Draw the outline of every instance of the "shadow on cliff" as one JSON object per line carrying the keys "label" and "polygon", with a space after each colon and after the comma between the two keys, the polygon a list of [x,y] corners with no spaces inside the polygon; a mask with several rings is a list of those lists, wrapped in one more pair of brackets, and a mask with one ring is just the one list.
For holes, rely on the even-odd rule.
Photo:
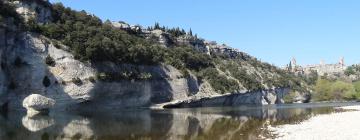
{"label": "shadow on cliff", "polygon": [[[3,58],[2,63],[5,67],[3,70],[6,74],[7,79],[8,83],[8,89],[6,94],[6,103],[9,109],[16,109],[24,110],[22,103],[23,99],[32,94],[39,94],[53,99],[57,102],[55,106],[60,107],[64,101],[75,102],[69,95],[65,93],[63,85],[49,70],[50,65],[45,63],[47,63],[45,59],[48,54],[49,43],[45,41],[40,39],[42,42],[37,42],[33,40],[33,37],[40,37],[37,35],[26,33],[19,33],[17,34],[11,33],[5,35],[7,35]],[[35,47],[40,45],[44,45],[41,47]]]}
{"label": "shadow on cliff", "polygon": [[[161,66],[145,66],[133,65],[121,64],[117,65],[113,63],[109,62],[103,62],[101,63],[92,63],[92,67],[96,70],[97,74],[98,75],[102,73],[111,74],[110,79],[99,80],[99,79],[94,82],[94,86],[90,93],[93,97],[91,100],[80,105],[82,109],[85,106],[90,106],[92,109],[95,108],[101,109],[128,108],[149,107],[150,105],[155,104],[167,102],[173,100],[173,90],[169,82],[169,76],[166,68],[164,68]],[[145,79],[140,79],[136,76],[142,75],[145,74],[150,74],[152,77]],[[123,75],[126,74],[130,74],[135,76],[126,79],[123,77],[119,77],[119,75]]]}

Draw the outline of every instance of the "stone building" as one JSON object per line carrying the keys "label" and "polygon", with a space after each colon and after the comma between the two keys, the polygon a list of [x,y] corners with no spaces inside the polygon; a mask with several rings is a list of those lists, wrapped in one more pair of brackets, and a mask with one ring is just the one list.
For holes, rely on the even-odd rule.
{"label": "stone building", "polygon": [[218,44],[214,41],[206,41],[205,43],[207,47],[208,48],[209,48],[212,53],[223,54],[227,55],[232,58],[234,58],[242,54],[241,53],[238,49],[237,49],[230,47],[225,44],[220,45]]}
{"label": "stone building", "polygon": [[346,68],[345,62],[343,57],[341,57],[338,63],[332,64],[326,64],[323,60],[319,63],[321,64],[308,65],[304,66],[297,65],[296,60],[295,58],[292,59],[290,64],[288,66],[287,64],[286,70],[299,75],[307,75],[313,72],[317,72],[320,76],[322,76],[326,74],[336,75],[336,74],[340,75],[343,74],[347,67]]}

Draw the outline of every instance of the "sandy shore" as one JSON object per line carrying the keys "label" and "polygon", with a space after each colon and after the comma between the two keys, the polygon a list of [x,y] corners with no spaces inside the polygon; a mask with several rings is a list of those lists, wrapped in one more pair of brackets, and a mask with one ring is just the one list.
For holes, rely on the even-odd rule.
{"label": "sandy shore", "polygon": [[360,106],[349,106],[347,107],[342,107],[340,108],[355,110],[355,111],[336,113],[316,116],[310,119],[299,124],[293,125],[284,125],[273,127],[269,126],[269,130],[273,131],[273,133],[279,136],[277,139],[282,140],[360,140]]}

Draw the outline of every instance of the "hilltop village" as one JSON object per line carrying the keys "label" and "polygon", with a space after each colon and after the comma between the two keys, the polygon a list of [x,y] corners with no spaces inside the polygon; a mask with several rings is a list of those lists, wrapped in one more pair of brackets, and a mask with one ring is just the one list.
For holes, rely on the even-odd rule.
{"label": "hilltop village", "polygon": [[121,21],[112,21],[111,24],[113,27],[130,32],[135,32],[136,34],[158,43],[162,46],[165,47],[170,47],[174,45],[174,44],[183,45],[190,45],[199,52],[204,53],[209,55],[212,53],[221,54],[229,56],[232,58],[234,58],[238,56],[245,57],[245,53],[240,51],[225,44],[219,44],[215,41],[210,41],[200,38],[195,34],[194,36],[191,31],[188,33],[179,29],[175,29],[175,32],[178,31],[180,35],[176,35],[175,39],[168,31],[169,29],[165,27],[161,27],[157,22],[154,27],[144,28],[143,26],[139,25],[131,25],[125,22]]}
{"label": "hilltop village", "polygon": [[318,72],[316,73],[321,76],[328,75],[343,75],[348,66],[345,65],[345,61],[343,57],[342,56],[339,60],[339,62],[334,64],[326,64],[323,60],[319,63],[321,64],[315,64],[303,66],[301,66],[297,64],[297,61],[294,57],[291,61],[284,69],[288,71],[297,75],[308,75],[314,72]]}

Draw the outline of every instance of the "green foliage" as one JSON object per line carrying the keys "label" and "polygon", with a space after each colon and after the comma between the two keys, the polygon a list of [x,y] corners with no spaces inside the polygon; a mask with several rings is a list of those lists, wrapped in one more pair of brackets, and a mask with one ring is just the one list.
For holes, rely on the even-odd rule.
{"label": "green foliage", "polygon": [[4,24],[5,22],[4,23],[5,18],[9,18],[13,19],[13,23],[16,25],[20,25],[23,24],[23,20],[22,19],[17,13],[15,10],[15,9],[12,5],[8,4],[3,1],[0,1],[0,24]]}
{"label": "green foliage", "polygon": [[[228,55],[212,54],[212,56],[196,51],[192,46],[178,46],[176,44],[169,48],[159,46],[150,39],[147,39],[140,35],[129,31],[121,30],[114,28],[109,21],[104,23],[97,17],[89,14],[84,11],[75,11],[69,8],[65,8],[62,4],[55,4],[51,7],[53,22],[41,25],[31,21],[27,26],[29,31],[38,32],[56,41],[53,45],[58,48],[62,48],[59,44],[63,44],[68,46],[68,51],[74,54],[75,58],[81,61],[94,62],[110,61],[119,64],[144,65],[150,65],[169,64],[175,67],[181,71],[186,78],[189,74],[189,71],[194,72],[201,79],[206,79],[214,88],[222,93],[233,92],[240,89],[238,81],[249,90],[258,90],[266,88],[262,85],[266,82],[269,86],[282,87],[296,87],[301,88],[301,81],[271,65],[257,60],[244,53],[240,53],[235,58]],[[122,71],[114,73],[105,72],[101,72],[96,75],[96,80],[107,81],[130,80],[148,80],[154,78],[153,74],[130,70],[128,71]],[[179,37],[187,34],[193,36],[191,28],[188,34],[184,29],[176,28],[169,29],[156,23],[154,27],[149,27],[149,29],[158,29],[169,33],[171,37]],[[246,63],[252,66],[256,70],[269,72],[263,77],[255,72],[248,72],[248,69],[243,69],[242,63]],[[221,61],[234,62],[227,65],[223,65],[223,71],[227,71],[229,75],[236,79],[231,79],[217,71],[216,67],[222,63]],[[45,61],[49,66],[54,66],[55,62],[52,58],[48,56]],[[81,84],[81,80],[75,77],[72,81],[77,84]],[[270,74],[275,73],[276,77]]]}
{"label": "green foliage", "polygon": [[349,76],[352,75],[359,74],[360,72],[360,65],[353,65],[351,66],[350,66],[344,71],[345,75]]}
{"label": "green foliage", "polygon": [[343,100],[359,100],[360,98],[360,82],[350,83],[338,80],[334,81],[329,80],[327,79],[319,78],[316,83],[315,87],[315,91],[312,95],[312,99],[315,101],[327,101],[338,100],[336,101]]}
{"label": "green foliage", "polygon": [[54,47],[58,49],[64,49],[62,47],[57,40],[52,40]]}
{"label": "green foliage", "polygon": [[317,80],[319,76],[317,72],[318,71],[311,71],[311,73],[307,76],[305,78],[305,82],[307,82],[307,84],[311,85],[315,85]]}
{"label": "green foliage", "polygon": [[[172,28],[170,29],[164,26],[161,27],[159,23],[157,21],[153,27],[150,27],[147,29],[152,30],[161,30],[168,33],[172,36],[174,37],[178,37],[181,36],[186,35],[186,31],[183,29],[178,28],[180,27]],[[193,36],[192,35],[192,31],[190,28],[189,35]]]}
{"label": "green foliage", "polygon": [[296,92],[292,90],[291,92],[290,90],[289,94],[286,94],[283,98],[284,102],[287,103],[293,103],[296,96]]}
{"label": "green foliage", "polygon": [[29,31],[38,33],[41,32],[41,28],[38,24],[36,20],[34,18],[30,18],[30,20],[29,18],[26,24],[26,29]]}
{"label": "green foliage", "polygon": [[111,82],[115,81],[130,80],[151,80],[153,77],[154,76],[150,73],[146,72],[132,71],[128,70],[124,70],[124,71],[110,73],[102,72],[96,74],[96,78],[101,81],[106,81]]}
{"label": "green foliage", "polygon": [[177,47],[173,48],[168,51],[168,56],[166,57],[166,61],[169,65],[170,64],[179,69],[187,68],[199,71],[198,70],[209,67],[213,67],[212,61],[210,56],[207,55],[196,51],[190,47],[186,46],[181,46],[183,47]]}
{"label": "green foliage", "polygon": [[91,77],[93,76],[89,77],[89,81],[93,83],[96,83],[96,81],[95,77]]}
{"label": "green foliage", "polygon": [[347,83],[342,81],[336,81],[336,82],[332,84],[331,89],[332,98],[336,100],[341,100],[345,98],[346,99],[355,99],[356,97],[355,89],[354,88],[352,84],[351,83]]}
{"label": "green foliage", "polygon": [[101,81],[106,81],[108,79],[108,75],[107,77],[106,73],[102,72],[100,73],[96,73],[96,79],[100,80]]}
{"label": "green foliage", "polygon": [[228,79],[225,75],[220,75],[218,71],[214,68],[206,68],[199,72],[198,77],[200,79],[207,79],[214,89],[219,92],[223,94],[229,92],[233,92],[237,90],[239,90],[239,86],[237,82],[236,81],[232,79]]}
{"label": "green foliage", "polygon": [[247,59],[245,55],[243,58],[232,59],[226,58],[222,58],[222,56],[212,56],[216,58],[214,61],[221,71],[227,72],[233,77],[237,79],[245,88],[251,91],[265,89],[264,85],[270,88],[273,87],[290,87],[294,89],[300,90],[304,90],[304,87],[302,87],[302,80],[295,76],[287,73],[285,71],[281,70],[274,66],[267,63],[263,63],[255,59],[248,58]]}
{"label": "green foliage", "polygon": [[354,89],[355,87],[355,92],[360,93],[360,81],[357,81],[353,83]]}
{"label": "green foliage", "polygon": [[82,85],[82,80],[80,78],[76,77],[74,77],[73,79],[72,77],[72,82],[77,85]]}
{"label": "green foliage", "polygon": [[313,100],[319,101],[330,100],[332,98],[330,94],[331,89],[331,85],[332,85],[330,81],[326,79],[321,79],[323,78],[319,79],[316,83],[315,89],[315,93],[312,96]]}
{"label": "green foliage", "polygon": [[55,60],[49,55],[45,58],[45,63],[49,66],[54,67],[56,64]]}
{"label": "green foliage", "polygon": [[355,74],[354,68],[353,67],[349,67],[344,71],[345,75],[349,76]]}
{"label": "green foliage", "polygon": [[[186,46],[171,48],[171,49],[158,46],[143,38],[127,33],[126,31],[115,29],[110,24],[103,24],[99,18],[88,14],[84,11],[77,12],[65,7],[60,4],[55,4],[53,7],[53,18],[55,22],[43,25],[38,25],[42,33],[43,34],[53,39],[59,40],[64,44],[70,47],[70,51],[73,52],[76,58],[83,61],[110,61],[120,63],[152,65],[156,65],[165,62],[173,65],[178,68],[183,68],[198,69],[211,65],[210,57],[204,54],[198,53],[191,48]],[[179,34],[178,28],[174,30],[174,34]],[[160,28],[158,24],[155,28]],[[173,30],[170,29],[169,32]]]}
{"label": "green foliage", "polygon": [[141,73],[139,77],[141,79],[151,79],[152,78],[152,74],[150,73]]}

